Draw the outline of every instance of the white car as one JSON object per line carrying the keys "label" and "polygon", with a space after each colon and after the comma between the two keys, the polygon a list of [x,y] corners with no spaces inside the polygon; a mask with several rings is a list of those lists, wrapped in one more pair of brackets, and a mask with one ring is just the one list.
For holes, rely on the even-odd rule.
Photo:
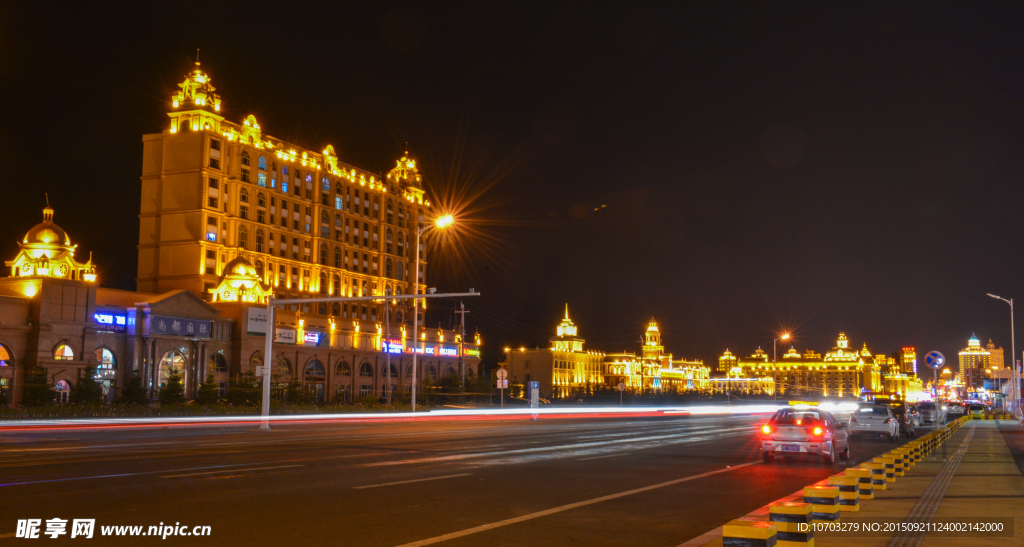
{"label": "white car", "polygon": [[851,416],[849,424],[849,432],[851,436],[856,435],[888,436],[895,443],[900,437],[900,423],[888,405],[873,404],[871,405],[861,405],[855,413]]}
{"label": "white car", "polygon": [[761,426],[760,442],[763,461],[770,463],[777,457],[805,456],[809,458],[819,458],[827,465],[833,464],[837,457],[848,461],[850,452],[847,425],[836,421],[829,412],[813,408],[788,407],[777,411],[766,425]]}

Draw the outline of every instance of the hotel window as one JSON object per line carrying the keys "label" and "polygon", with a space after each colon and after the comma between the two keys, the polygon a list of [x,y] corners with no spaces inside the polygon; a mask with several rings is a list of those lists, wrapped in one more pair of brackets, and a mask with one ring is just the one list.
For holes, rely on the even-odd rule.
{"label": "hotel window", "polygon": [[209,163],[209,167],[215,169],[220,169],[220,166],[219,159],[215,158],[210,158]]}
{"label": "hotel window", "polygon": [[400,203],[399,202],[398,211],[398,223],[399,227],[405,227],[404,214],[404,206]]}
{"label": "hotel window", "polygon": [[255,247],[256,252],[264,252],[264,234],[262,230],[258,229],[256,233],[256,249]]}
{"label": "hotel window", "polygon": [[389,278],[392,276],[392,263],[391,259],[387,259],[386,264],[385,276]]}
{"label": "hotel window", "polygon": [[338,196],[337,195],[334,199],[334,205],[335,209],[340,210],[344,209],[343,208],[343,202],[342,197]]}
{"label": "hotel window", "polygon": [[241,248],[247,249],[247,230],[245,226],[241,225],[238,232],[238,243]]}
{"label": "hotel window", "polygon": [[221,148],[220,141],[216,139],[211,139],[210,142],[210,149],[215,150],[221,150]]}
{"label": "hotel window", "polygon": [[242,168],[241,171],[241,180],[245,182],[250,182],[249,174],[249,170],[246,168]]}
{"label": "hotel window", "polygon": [[[333,278],[332,292],[333,296],[338,296],[341,290],[340,283],[340,278],[338,275],[334,275]],[[336,311],[333,315],[339,315]],[[338,306],[338,304],[336,303],[333,305]]]}
{"label": "hotel window", "polygon": [[210,177],[208,180],[208,185],[210,188],[217,189],[218,187],[218,179],[216,178]]}
{"label": "hotel window", "polygon": [[246,205],[240,205],[239,217],[243,219],[248,219],[248,206]]}
{"label": "hotel window", "polygon": [[208,219],[208,223],[206,232],[206,241],[217,242],[217,229],[218,221],[216,217],[209,216]]}
{"label": "hotel window", "polygon": [[327,178],[323,176],[322,181],[322,191],[325,193],[329,193],[331,187],[329,182]]}
{"label": "hotel window", "polygon": [[392,232],[389,228],[386,233],[385,245],[386,247],[386,253],[391,254],[392,252]]}
{"label": "hotel window", "polygon": [[328,252],[326,244],[321,244],[320,248],[319,259],[319,264],[327,266],[327,258]]}
{"label": "hotel window", "polygon": [[[368,255],[364,253],[362,256],[362,272],[364,273],[368,273],[368,259],[369,259]],[[365,286],[365,281],[364,284]]]}
{"label": "hotel window", "polygon": [[282,181],[281,186],[281,191],[285,193],[289,192],[288,191],[288,182],[284,181]]}
{"label": "hotel window", "polygon": [[257,184],[260,187],[267,187],[267,177],[265,173],[258,173],[258,177]]}
{"label": "hotel window", "polygon": [[250,158],[248,152],[248,151],[243,150],[242,154],[241,155],[241,165],[245,166],[249,166],[250,164]]}
{"label": "hotel window", "polygon": [[262,207],[266,207],[266,202],[265,195],[261,192],[257,194],[257,205],[262,208]]}
{"label": "hotel window", "polygon": [[208,197],[208,206],[212,208],[217,208],[218,206],[218,199],[215,197]]}
{"label": "hotel window", "polygon": [[339,248],[335,248],[334,251],[334,267],[337,268],[341,268],[341,252]]}
{"label": "hotel window", "polygon": [[288,175],[288,167],[285,165],[283,165],[281,171],[282,175]]}
{"label": "hotel window", "polygon": [[261,155],[258,159],[258,166],[259,170],[264,171],[266,171],[267,167],[267,163],[265,157]]}

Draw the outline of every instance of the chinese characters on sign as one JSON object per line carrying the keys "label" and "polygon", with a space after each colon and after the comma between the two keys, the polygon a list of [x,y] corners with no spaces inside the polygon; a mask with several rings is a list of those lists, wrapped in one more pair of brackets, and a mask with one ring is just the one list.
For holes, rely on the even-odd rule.
{"label": "chinese characters on sign", "polygon": [[[15,537],[20,538],[39,538],[39,534],[47,535],[54,539],[61,535],[67,535],[67,528],[68,520],[56,518],[45,520],[45,531],[40,530],[43,523],[42,519],[18,519]],[[73,519],[72,524],[70,538],[82,537],[92,538],[94,533],[95,519]]]}
{"label": "chinese characters on sign", "polygon": [[192,336],[198,338],[210,338],[212,330],[212,322],[203,320],[188,319],[159,316],[150,316],[150,327],[149,331],[150,335],[154,335],[161,334],[165,335]]}

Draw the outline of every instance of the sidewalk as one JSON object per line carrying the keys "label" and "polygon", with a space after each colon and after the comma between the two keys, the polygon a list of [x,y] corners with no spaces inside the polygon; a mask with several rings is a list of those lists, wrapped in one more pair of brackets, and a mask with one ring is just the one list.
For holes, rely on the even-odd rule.
{"label": "sidewalk", "polygon": [[[954,537],[941,537],[920,533],[876,533],[871,535],[834,532],[814,532],[814,544],[820,547],[876,547],[955,546],[1024,546],[1024,477],[999,429],[1010,435],[1024,437],[1024,429],[1019,422],[971,420],[967,422],[944,443],[916,464],[885,491],[875,491],[875,499],[862,501],[858,512],[842,512],[842,519],[861,522],[870,519],[901,520],[911,517],[928,522],[956,522],[960,519],[985,520],[1001,519],[1005,522],[1013,522],[1013,537],[996,537],[983,533],[969,533]],[[688,547],[699,545],[710,547],[722,546],[723,542],[720,528],[683,544]],[[767,506],[746,516],[740,520],[767,520]],[[801,492],[778,501],[802,501]],[[1024,439],[1017,446],[1024,447]]]}

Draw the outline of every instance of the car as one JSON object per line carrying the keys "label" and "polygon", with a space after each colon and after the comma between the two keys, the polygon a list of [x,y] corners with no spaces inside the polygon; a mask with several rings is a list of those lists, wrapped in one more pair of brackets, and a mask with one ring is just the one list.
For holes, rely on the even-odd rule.
{"label": "car", "polygon": [[885,404],[865,404],[860,406],[850,419],[849,430],[849,435],[872,435],[876,437],[887,436],[895,443],[900,437],[900,425],[891,408]]}
{"label": "car", "polygon": [[922,418],[920,410],[918,404],[908,404],[908,410],[910,414],[913,419],[915,428],[921,426],[922,422]]}
{"label": "car", "polygon": [[948,402],[946,411],[948,415],[960,417],[964,412],[964,408],[962,404],[958,402]]}
{"label": "car", "polygon": [[946,421],[946,405],[941,402],[922,401],[917,404],[921,417],[922,423],[944,424]]}
{"label": "car", "polygon": [[965,411],[965,415],[971,415],[969,416],[978,415],[983,415],[985,411],[984,405],[977,403],[966,405]]}
{"label": "car", "polygon": [[913,416],[909,405],[904,402],[893,402],[889,404],[892,412],[899,424],[901,436],[906,436],[912,438],[915,436],[915,420]]}
{"label": "car", "polygon": [[762,457],[766,463],[771,463],[777,457],[806,456],[810,458],[819,458],[827,465],[834,463],[837,455],[844,460],[849,459],[850,451],[848,426],[839,422],[828,412],[817,408],[787,407],[777,411],[768,422],[761,427],[760,438]]}

